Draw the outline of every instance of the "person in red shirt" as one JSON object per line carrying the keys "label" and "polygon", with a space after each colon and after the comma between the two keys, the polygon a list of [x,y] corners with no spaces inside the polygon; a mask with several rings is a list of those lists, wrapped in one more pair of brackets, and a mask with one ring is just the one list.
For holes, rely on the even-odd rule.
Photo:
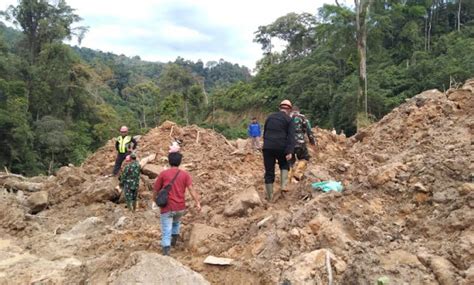
{"label": "person in red shirt", "polygon": [[160,220],[162,235],[161,243],[163,251],[163,255],[169,255],[171,246],[176,245],[179,235],[181,217],[185,214],[186,207],[185,200],[185,193],[187,189],[196,203],[196,207],[200,212],[201,208],[200,201],[198,193],[192,188],[192,178],[186,171],[179,169],[182,159],[182,154],[178,152],[170,152],[168,158],[171,168],[170,168],[161,172],[154,183],[153,192],[153,201],[155,201],[158,192],[172,181],[175,176],[176,176],[174,183],[172,185],[168,195],[168,202],[166,206],[160,209]]}

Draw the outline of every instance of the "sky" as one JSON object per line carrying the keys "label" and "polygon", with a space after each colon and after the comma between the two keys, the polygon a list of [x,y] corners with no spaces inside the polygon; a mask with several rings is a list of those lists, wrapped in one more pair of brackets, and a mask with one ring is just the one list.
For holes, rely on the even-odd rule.
{"label": "sky", "polygon": [[[261,58],[262,52],[259,44],[253,43],[254,33],[259,26],[269,24],[279,17],[291,12],[307,12],[315,14],[324,3],[335,3],[332,0],[151,0],[67,0],[68,5],[76,9],[77,14],[84,20],[79,24],[90,28],[80,46],[131,56],[139,55],[143,60],[164,62],[173,61],[179,56],[194,61],[200,59],[204,62],[213,60],[217,61],[222,58],[228,61],[249,67],[253,69],[257,60]],[[17,0],[0,0],[0,10],[5,10],[10,4],[16,4]]]}

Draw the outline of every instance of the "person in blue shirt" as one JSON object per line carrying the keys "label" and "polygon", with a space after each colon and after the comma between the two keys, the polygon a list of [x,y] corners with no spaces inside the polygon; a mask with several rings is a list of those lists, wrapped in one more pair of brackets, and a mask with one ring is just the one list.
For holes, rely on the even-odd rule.
{"label": "person in blue shirt", "polygon": [[260,125],[257,121],[257,117],[253,117],[251,122],[248,126],[248,135],[251,139],[252,143],[252,147],[255,151],[256,150],[260,149],[260,144],[259,140],[261,135],[261,130]]}

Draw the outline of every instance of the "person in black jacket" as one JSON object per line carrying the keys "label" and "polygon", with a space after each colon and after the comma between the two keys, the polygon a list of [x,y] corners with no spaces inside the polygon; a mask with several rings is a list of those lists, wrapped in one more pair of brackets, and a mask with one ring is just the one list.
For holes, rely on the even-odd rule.
{"label": "person in black jacket", "polygon": [[264,138],[263,152],[265,171],[264,179],[265,181],[266,199],[272,202],[273,190],[273,185],[275,178],[275,162],[278,161],[281,175],[281,191],[287,191],[286,187],[288,180],[289,161],[292,157],[295,145],[295,127],[293,121],[289,115],[291,111],[292,105],[289,100],[284,100],[279,104],[280,111],[269,115],[265,122],[263,140]]}

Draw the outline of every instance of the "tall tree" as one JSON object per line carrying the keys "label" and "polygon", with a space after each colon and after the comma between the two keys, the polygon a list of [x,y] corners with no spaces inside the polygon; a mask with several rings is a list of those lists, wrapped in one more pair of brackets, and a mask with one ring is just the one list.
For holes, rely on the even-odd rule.
{"label": "tall tree", "polygon": [[364,119],[368,120],[367,101],[367,59],[366,55],[367,49],[366,50],[367,42],[367,19],[369,11],[369,7],[372,0],[354,0],[356,12],[357,46],[359,57],[359,81],[357,95],[357,104],[358,108],[357,121],[357,126],[358,128],[362,126]]}
{"label": "tall tree", "polygon": [[64,39],[70,39],[75,36],[81,41],[88,28],[83,26],[73,27],[73,24],[82,20],[78,15],[74,13],[74,9],[67,5],[65,0],[52,1],[44,0],[20,0],[17,6],[10,5],[6,12],[2,13],[5,18],[15,24],[20,26],[23,32],[26,36],[30,62],[35,62],[35,60],[45,44],[50,44],[54,42],[60,42]]}

